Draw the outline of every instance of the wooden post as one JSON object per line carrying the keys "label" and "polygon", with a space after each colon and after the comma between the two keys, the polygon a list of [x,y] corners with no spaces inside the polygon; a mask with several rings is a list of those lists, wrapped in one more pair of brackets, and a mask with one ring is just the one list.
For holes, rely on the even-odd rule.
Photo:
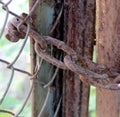
{"label": "wooden post", "polygon": [[[50,29],[52,25],[54,18],[54,14],[55,0],[47,0],[43,1],[39,0],[39,3],[36,8],[32,15],[33,25],[38,32],[43,35],[48,35]],[[33,86],[32,101],[32,117],[37,117],[42,107],[46,97],[47,93],[47,89],[43,88],[43,86],[39,83],[33,82]],[[46,62],[44,62],[42,66],[41,72],[39,73],[38,80],[42,82],[47,83],[50,79],[50,64]],[[47,106],[45,108],[41,117],[53,117],[54,113],[53,104],[54,95],[53,97],[54,92],[53,90],[50,95]],[[34,42],[32,39],[30,43],[32,45],[30,46],[31,52],[31,66],[33,74],[35,72],[35,68],[38,63],[39,59],[38,59],[39,57],[35,54],[34,49]],[[37,0],[30,0],[30,9],[32,8],[36,1]]]}
{"label": "wooden post", "polygon": [[[105,65],[115,71],[120,72],[120,0],[96,0],[97,10],[96,28],[97,42],[97,63]],[[97,88],[97,117],[120,117],[120,91],[114,91]]]}
{"label": "wooden post", "polygon": [[[93,0],[64,0],[64,41],[77,52],[77,53],[87,57],[90,59],[92,59],[93,46],[94,38],[95,26],[94,28],[95,20],[95,1]],[[87,86],[79,80],[79,76],[73,73],[74,72],[66,71],[68,72],[64,72],[63,85],[63,117],[88,117],[88,111],[89,93],[89,86]]]}

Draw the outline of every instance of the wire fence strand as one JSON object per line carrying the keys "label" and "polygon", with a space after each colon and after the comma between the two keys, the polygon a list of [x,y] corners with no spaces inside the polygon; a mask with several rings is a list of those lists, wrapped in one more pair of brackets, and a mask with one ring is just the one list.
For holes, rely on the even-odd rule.
{"label": "wire fence strand", "polygon": [[4,100],[7,94],[11,84],[14,76],[14,69],[12,67],[12,72],[9,80],[7,86],[7,88],[6,88],[4,93],[1,99],[0,98],[0,103],[1,105]]}
{"label": "wire fence strand", "polygon": [[5,27],[7,23],[9,15],[9,10],[7,6],[9,3],[8,4],[4,4],[4,3],[0,1],[0,2],[3,6],[3,8],[5,8],[7,12],[6,13],[5,19],[3,25],[2,29],[0,33],[0,39],[1,39],[5,29]]}
{"label": "wire fence strand", "polygon": [[[6,84],[6,88],[0,100],[0,106],[4,101],[6,97],[7,99],[7,94],[10,89],[10,87],[14,79],[14,72],[17,71],[23,74],[24,74],[28,75],[30,82],[32,79],[32,83],[26,97],[25,98],[21,107],[20,107],[18,112],[12,112],[4,109],[0,109],[0,113],[6,113],[11,115],[15,117],[21,117],[20,115],[25,107],[30,97],[33,87],[33,83],[38,82],[36,83],[42,84],[43,88],[47,88],[48,90],[48,92],[45,101],[39,114],[38,117],[40,117],[47,104],[51,90],[52,90],[51,87],[56,77],[59,70],[59,67],[57,67],[50,79],[52,79],[46,84],[41,81],[38,81],[37,77],[41,70],[44,61],[45,60],[41,58],[39,62],[36,67],[35,73],[33,74],[32,74],[29,72],[24,70],[19,67],[18,68],[14,67],[14,65],[18,60],[21,54],[25,47],[26,43],[29,38],[28,37],[30,34],[33,35],[31,32],[31,25],[32,21],[31,16],[34,12],[38,4],[43,4],[39,2],[39,0],[36,1],[33,6],[29,13],[29,14],[22,13],[22,15],[20,16],[12,11],[8,8],[10,4],[11,4],[13,0],[10,0],[5,3],[4,2],[0,0],[1,7],[6,13],[5,19],[2,27],[0,33],[0,40],[5,32],[6,39],[7,37],[9,41],[15,42],[19,40],[19,38],[23,38],[24,36],[24,40],[21,47],[13,61],[11,63],[4,59],[0,58],[0,62],[4,64],[6,64],[8,69],[11,69],[11,74],[7,86]],[[52,28],[51,29],[50,34],[53,33],[56,27],[59,22],[63,10],[63,6],[62,6],[54,24]],[[8,23],[8,22],[8,19],[10,14],[17,18],[15,22],[18,23],[16,28],[14,24],[13,24]],[[21,27],[24,23],[26,26],[26,27],[24,34],[21,30]],[[60,102],[61,104],[61,98],[60,101],[58,105],[55,113],[55,117],[56,117],[57,114],[59,110]],[[44,45],[44,40],[41,41],[41,42],[43,41],[43,43],[40,43],[42,48],[42,46],[46,48],[47,47],[46,44]],[[5,29],[7,24],[7,22],[8,24],[8,28],[7,30]],[[53,49],[53,46],[50,47]],[[51,55],[52,56],[53,52]],[[38,41],[39,39],[36,41]],[[53,67],[52,68],[53,70]]]}

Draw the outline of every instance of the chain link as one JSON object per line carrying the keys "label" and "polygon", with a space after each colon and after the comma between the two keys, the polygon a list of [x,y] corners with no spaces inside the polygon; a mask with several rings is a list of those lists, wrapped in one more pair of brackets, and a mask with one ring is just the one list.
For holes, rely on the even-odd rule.
{"label": "chain link", "polygon": [[[120,74],[115,72],[109,71],[111,70],[102,65],[97,64],[88,59],[83,57],[79,55],[71,48],[64,43],[64,42],[52,37],[48,36],[42,36],[36,32],[36,31],[31,28],[29,32],[29,36],[33,38],[35,42],[35,50],[38,56],[39,56],[43,59],[56,66],[64,70],[70,70],[77,74],[84,76],[86,77],[81,77],[79,78],[87,84],[92,85],[93,85],[97,87],[109,89],[113,90],[118,89],[120,89],[120,84],[118,83],[119,82],[115,82],[117,78],[117,81],[118,81],[119,78],[118,78]],[[47,47],[49,45],[55,46],[59,49],[63,51],[66,55],[64,58],[64,62],[58,60],[50,55],[46,53]],[[12,25],[16,28],[22,22],[18,19],[14,19],[11,21],[11,25]],[[26,33],[27,29],[27,27],[25,24],[21,24],[21,25],[19,28],[20,32],[22,33]],[[76,63],[78,61],[82,64],[77,65]],[[8,40],[13,40],[12,38]],[[6,34],[9,35],[9,33]],[[9,26],[8,28],[10,28]]]}

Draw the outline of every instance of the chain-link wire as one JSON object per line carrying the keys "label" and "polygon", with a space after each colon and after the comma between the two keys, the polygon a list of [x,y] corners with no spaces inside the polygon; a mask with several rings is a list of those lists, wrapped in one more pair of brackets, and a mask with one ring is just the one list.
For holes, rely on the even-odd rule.
{"label": "chain-link wire", "polygon": [[[52,89],[51,86],[56,77],[57,74],[59,69],[68,70],[70,70],[74,72],[74,73],[85,77],[80,77],[80,79],[84,82],[89,85],[93,85],[97,87],[114,90],[116,90],[120,89],[120,74],[113,71],[112,71],[105,66],[95,63],[90,60],[79,55],[71,48],[66,44],[64,42],[52,37],[51,36],[57,25],[60,19],[63,10],[63,6],[62,4],[61,9],[55,22],[49,33],[49,36],[43,36],[41,35],[33,29],[31,25],[32,21],[31,16],[35,9],[37,5],[38,3],[39,5],[39,0],[37,0],[28,15],[24,14],[24,13],[20,16],[9,10],[8,6],[11,4],[12,0],[10,0],[6,3],[0,0],[0,5],[1,3],[2,7],[6,12],[6,16],[2,29],[0,33],[0,39],[2,36],[6,25],[8,20],[9,14],[11,14],[16,17],[10,21],[6,30],[5,35],[8,40],[15,42],[19,40],[20,38],[24,38],[24,41],[18,53],[15,58],[11,63],[0,58],[0,62],[7,64],[7,68],[11,69],[11,75],[6,89],[0,101],[0,104],[2,104],[13,80],[14,75],[14,71],[18,71],[29,76],[29,79],[33,81],[26,97],[23,103],[23,104],[19,110],[16,114],[12,112],[0,109],[0,112],[7,113],[8,113],[15,117],[19,117],[20,114],[23,110],[31,94],[33,87],[33,82],[37,82],[41,84],[42,84],[43,87],[48,89],[46,98],[42,108],[39,113],[38,117],[40,117],[46,106],[49,98],[50,93]],[[37,65],[36,72],[32,74],[19,68],[15,68],[14,65],[20,56],[25,46],[29,36],[33,38],[35,42],[35,51],[38,56],[41,57],[41,61],[39,65],[38,67]],[[43,64],[42,65],[43,61],[44,60],[56,66],[56,69],[51,77],[51,79],[46,85],[44,82],[38,81],[37,76],[40,71]],[[66,54],[63,60],[55,58],[47,53],[47,49],[48,45],[50,45],[55,46]],[[56,117],[59,109],[62,98],[63,97],[61,97],[58,103],[54,117]],[[78,64],[75,63],[80,63]]]}
{"label": "chain-link wire", "polygon": [[[54,73],[51,77],[51,80],[46,84],[40,81],[38,81],[37,76],[39,73],[42,67],[43,61],[45,59],[41,59],[39,66],[36,68],[36,72],[33,74],[30,73],[22,69],[14,67],[14,65],[20,56],[22,52],[23,51],[25,46],[28,39],[28,35],[33,35],[31,29],[31,24],[32,20],[30,16],[31,16],[39,2],[39,0],[37,0],[31,10],[27,16],[24,12],[21,16],[20,16],[16,14],[12,11],[10,11],[8,7],[12,2],[14,0],[10,0],[6,3],[5,3],[2,1],[0,1],[1,6],[2,4],[2,9],[6,11],[6,15],[2,29],[0,33],[0,39],[2,38],[4,31],[6,37],[9,41],[16,42],[20,39],[18,38],[24,38],[23,44],[18,52],[18,53],[14,59],[10,64],[10,62],[0,58],[0,62],[6,64],[8,69],[11,69],[11,73],[10,78],[8,82],[7,86],[4,92],[2,97],[0,99],[0,104],[2,104],[3,103],[5,98],[12,83],[14,76],[14,72],[17,71],[21,73],[25,74],[29,76],[30,82],[32,79],[32,83],[25,99],[24,100],[23,105],[22,103],[21,107],[17,113],[12,112],[4,109],[0,109],[0,113],[6,113],[11,115],[15,117],[21,117],[18,115],[20,115],[26,105],[27,102],[30,97],[33,87],[33,83],[35,82],[39,83],[43,85],[43,87],[48,89],[48,91],[45,102],[44,103],[42,109],[41,109],[39,114],[38,117],[41,115],[44,110],[48,100],[50,92],[49,90],[52,90],[51,87],[52,84],[55,79],[57,74],[59,70],[59,68],[57,67]],[[57,27],[57,23],[58,23],[62,13],[63,7],[62,7],[58,16],[55,23],[54,24],[50,32],[51,35],[55,29],[56,25]],[[16,28],[11,22],[7,24],[9,16],[9,14],[10,14],[16,17],[14,19],[18,24]],[[47,45],[44,40],[40,40],[40,42],[39,42],[36,37],[36,42],[38,42],[41,46],[42,50],[43,49],[47,47]],[[61,101],[61,97],[57,107],[55,114],[56,117],[58,113]],[[21,32],[21,25],[22,27],[24,23],[26,26],[24,32]],[[8,27],[5,31],[6,24]],[[39,36],[39,35],[40,34],[36,35]]]}
{"label": "chain-link wire", "polygon": [[2,36],[5,29],[5,27],[7,23],[9,14],[9,10],[7,5],[9,5],[7,4],[11,2],[9,2],[5,4],[4,2],[0,1],[0,4],[4,5],[2,7],[6,9],[7,13],[6,11],[6,15],[2,29],[0,33],[0,40]]}

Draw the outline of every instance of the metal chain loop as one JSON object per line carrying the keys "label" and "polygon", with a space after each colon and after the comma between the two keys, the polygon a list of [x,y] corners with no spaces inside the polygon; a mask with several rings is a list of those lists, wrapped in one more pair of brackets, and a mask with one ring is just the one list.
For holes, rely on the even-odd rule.
{"label": "metal chain loop", "polygon": [[[64,70],[70,70],[77,74],[84,76],[86,77],[81,77],[79,78],[87,84],[92,85],[93,85],[97,87],[109,89],[113,90],[120,89],[120,85],[119,82],[115,82],[117,77],[117,79],[119,79],[118,77],[120,74],[115,72],[110,71],[108,68],[102,65],[97,64],[88,59],[81,56],[78,56],[76,52],[71,48],[64,43],[64,42],[59,40],[55,38],[53,38],[49,36],[42,36],[34,30],[31,28],[29,32],[29,36],[33,38],[35,42],[35,50],[38,56],[39,56],[43,59],[56,66]],[[52,57],[46,53],[46,50],[48,45],[56,46],[57,48],[61,50],[67,54],[64,58],[64,62],[60,61],[53,57]],[[21,35],[22,36],[23,36],[22,34],[27,32],[27,27],[26,25],[22,23],[19,28]],[[17,29],[17,27],[20,23],[21,22],[19,19],[15,19],[15,18],[9,23]],[[80,63],[79,65],[75,64],[76,61],[79,61]],[[10,37],[9,40],[12,40],[12,36],[9,36]],[[6,36],[7,38],[9,34],[8,32]],[[18,31],[17,33],[19,33]],[[19,36],[18,37],[19,39]]]}

